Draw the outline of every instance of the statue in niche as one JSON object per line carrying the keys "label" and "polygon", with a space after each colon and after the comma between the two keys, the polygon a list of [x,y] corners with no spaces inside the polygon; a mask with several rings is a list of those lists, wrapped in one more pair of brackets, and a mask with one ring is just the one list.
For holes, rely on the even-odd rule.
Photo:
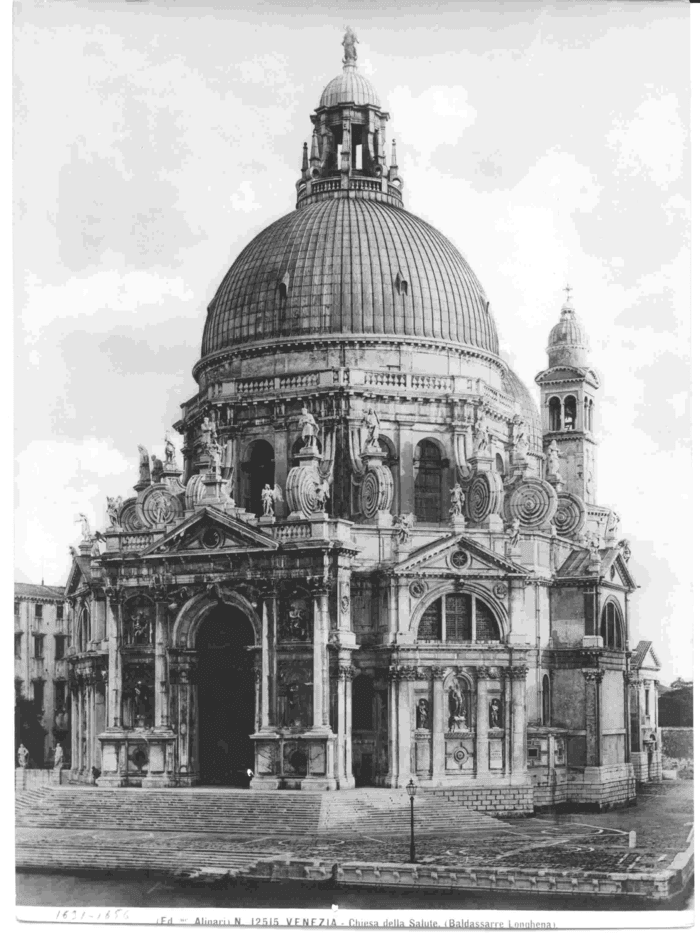
{"label": "statue in niche", "polygon": [[281,639],[305,642],[310,641],[310,620],[308,603],[305,598],[296,598],[289,601],[286,615],[283,624]]}
{"label": "statue in niche", "polygon": [[299,674],[294,674],[287,678],[291,681],[283,686],[280,696],[281,710],[282,708],[281,719],[282,725],[289,727],[300,727],[310,724],[310,687],[299,679]]}
{"label": "statue in niche", "polygon": [[63,766],[64,753],[60,742],[57,742],[54,753],[54,769],[61,769]]}
{"label": "statue in niche", "polygon": [[486,452],[489,445],[489,437],[487,432],[485,419],[481,411],[477,411],[473,428],[474,446],[475,452]]}
{"label": "statue in niche", "polygon": [[489,728],[502,728],[502,705],[500,699],[495,698],[491,700],[489,707]]}
{"label": "statue in niche", "polygon": [[558,446],[555,440],[552,440],[547,450],[546,458],[547,470],[547,476],[560,476],[560,463]]}
{"label": "statue in niche", "polygon": [[428,700],[425,698],[420,698],[416,710],[416,727],[419,729],[428,729],[430,717]]}
{"label": "statue in niche", "polygon": [[110,528],[118,526],[119,514],[123,503],[120,495],[115,498],[107,497],[107,514]]}
{"label": "statue in niche", "polygon": [[148,450],[143,446],[138,444],[139,457],[139,483],[151,484],[151,479],[150,460]]}
{"label": "statue in niche", "polygon": [[305,447],[317,447],[316,439],[319,429],[318,425],[314,417],[308,410],[304,404],[299,419],[300,434]]}
{"label": "statue in niche", "polygon": [[175,448],[171,438],[169,434],[166,434],[164,442],[165,442],[165,463],[170,466],[175,464]]}
{"label": "statue in niche", "polygon": [[451,502],[450,515],[454,518],[463,516],[463,510],[465,499],[464,493],[460,485],[456,485],[450,490]]}
{"label": "statue in niche", "polygon": [[363,424],[367,430],[367,436],[365,445],[367,449],[380,449],[379,441],[380,423],[379,419],[374,408],[370,406],[364,413],[363,420]]}
{"label": "statue in niche", "polygon": [[148,646],[153,643],[152,634],[152,621],[149,613],[145,608],[141,607],[133,609],[129,618],[131,643],[135,645],[141,645]]}
{"label": "statue in niche", "polygon": [[17,754],[18,760],[18,764],[20,768],[27,768],[28,766],[29,751],[28,750],[23,743],[21,743],[18,750]]}
{"label": "statue in niche", "polygon": [[353,65],[357,60],[357,52],[355,48],[359,41],[354,30],[349,25],[346,29],[342,42],[344,53],[343,65]]}
{"label": "statue in niche", "polygon": [[467,709],[467,702],[465,693],[460,681],[456,679],[450,685],[448,689],[448,703],[449,713],[448,728],[450,731],[456,729],[464,729],[466,725]]}
{"label": "statue in niche", "polygon": [[261,498],[263,509],[263,516],[274,516],[274,504],[283,501],[282,492],[279,485],[272,487],[266,483],[261,492]]}

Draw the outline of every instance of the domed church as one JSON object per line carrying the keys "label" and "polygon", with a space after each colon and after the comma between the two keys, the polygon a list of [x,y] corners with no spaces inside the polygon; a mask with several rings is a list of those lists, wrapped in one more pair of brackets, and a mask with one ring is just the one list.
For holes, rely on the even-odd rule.
{"label": "domed church", "polygon": [[266,228],[237,257],[207,308],[200,357],[192,371],[198,388],[175,427],[184,437],[182,466],[168,437],[163,458],[142,448],[133,496],[107,498],[108,527],[94,536],[85,521],[67,585],[71,614],[71,776],[110,787],[234,785],[265,789],[338,790],[357,786],[402,787],[412,778],[423,788],[458,790],[463,803],[494,813],[520,813],[565,802],[599,807],[633,801],[636,781],[661,774],[655,739],[655,681],[646,669],[646,698],[630,661],[630,595],[636,588],[614,510],[596,504],[597,373],[589,361],[587,337],[568,297],[548,338],[548,367],[537,374],[539,406],[502,357],[487,294],[469,265],[448,238],[404,208],[404,184],[378,92],[357,69],[356,35],[345,32],[343,71],[327,85],[312,116],[312,134],[304,148],[294,210]]}

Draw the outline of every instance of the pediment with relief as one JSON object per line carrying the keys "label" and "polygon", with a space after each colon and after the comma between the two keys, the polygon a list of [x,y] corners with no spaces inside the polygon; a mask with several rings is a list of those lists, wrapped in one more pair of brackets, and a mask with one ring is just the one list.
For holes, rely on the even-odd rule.
{"label": "pediment with relief", "polygon": [[227,553],[246,552],[272,552],[278,549],[279,543],[269,535],[221,512],[215,508],[208,506],[189,518],[169,533],[161,538],[143,554],[144,557],[174,554],[197,554],[223,551]]}
{"label": "pediment with relief", "polygon": [[496,573],[500,575],[507,573],[514,575],[527,575],[529,571],[500,554],[494,552],[461,533],[440,540],[416,550],[394,568],[395,573],[400,574],[443,575],[448,574],[453,576]]}

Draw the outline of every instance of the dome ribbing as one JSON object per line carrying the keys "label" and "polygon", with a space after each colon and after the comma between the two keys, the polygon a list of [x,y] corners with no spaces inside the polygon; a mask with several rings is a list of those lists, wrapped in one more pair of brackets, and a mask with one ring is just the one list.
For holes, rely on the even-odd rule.
{"label": "dome ribbing", "polygon": [[346,103],[353,103],[357,105],[372,105],[380,108],[379,96],[371,83],[353,66],[346,66],[341,74],[334,78],[326,87],[323,92],[318,107],[333,107]]}
{"label": "dome ribbing", "polygon": [[457,249],[436,229],[403,209],[372,199],[340,197],[307,204],[270,225],[245,248],[227,273],[210,306],[202,341],[202,356],[259,339],[309,335],[385,335],[428,338],[465,344],[497,355],[499,348],[496,330],[482,286]]}

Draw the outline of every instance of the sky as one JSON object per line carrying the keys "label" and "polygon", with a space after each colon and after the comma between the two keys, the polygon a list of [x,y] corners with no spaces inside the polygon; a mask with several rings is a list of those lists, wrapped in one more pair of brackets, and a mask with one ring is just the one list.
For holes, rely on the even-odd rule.
{"label": "sky", "polygon": [[137,479],[138,443],[162,454],[163,436],[196,388],[190,374],[199,350],[207,304],[236,255],[263,228],[293,208],[303,142],[310,140],[310,116],[326,83],[341,71],[343,28],[350,23],[359,36],[358,63],[392,116],[388,136],[396,138],[406,209],[432,223],[457,245],[486,289],[499,331],[502,352],[539,400],[533,377],[546,366],[546,337],[558,317],[568,280],[574,306],[591,339],[591,362],[603,380],[599,398],[599,501],[621,514],[620,534],[632,543],[631,569],[640,586],[632,602],[631,641],[650,639],[663,662],[662,681],[692,676],[691,642],[690,445],[689,179],[688,140],[689,77],[688,4],[674,2],[539,2],[313,6],[171,0],[81,2],[40,0],[14,3],[15,124],[14,128],[15,434],[15,579],[63,585],[69,568],[68,546],[79,541],[78,512],[85,512],[98,529],[104,525],[106,495],[128,496]]}

